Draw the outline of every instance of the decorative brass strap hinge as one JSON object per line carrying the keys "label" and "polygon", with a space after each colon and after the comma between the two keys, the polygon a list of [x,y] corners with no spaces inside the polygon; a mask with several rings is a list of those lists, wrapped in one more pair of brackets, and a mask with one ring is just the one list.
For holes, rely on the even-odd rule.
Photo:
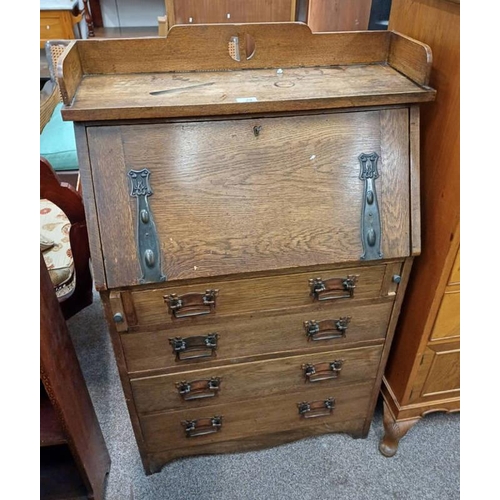
{"label": "decorative brass strap hinge", "polygon": [[377,165],[379,157],[377,153],[373,152],[368,154],[364,153],[360,154],[358,158],[360,163],[360,179],[365,181],[361,222],[361,236],[363,248],[363,253],[360,258],[363,260],[370,260],[381,259],[383,256],[381,249],[381,222],[375,186],[375,181],[379,176]]}
{"label": "decorative brass strap hinge", "polygon": [[158,239],[152,213],[147,198],[153,194],[149,181],[150,172],[147,168],[140,170],[130,170],[128,173],[131,183],[131,190],[130,195],[137,198],[137,227],[136,240],[140,264],[143,275],[139,283],[152,283],[165,281],[166,277],[161,271],[161,257]]}

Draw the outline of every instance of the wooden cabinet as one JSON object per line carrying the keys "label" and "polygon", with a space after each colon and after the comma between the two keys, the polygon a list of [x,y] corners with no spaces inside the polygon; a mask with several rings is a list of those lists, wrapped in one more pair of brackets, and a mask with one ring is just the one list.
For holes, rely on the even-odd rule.
{"label": "wooden cabinet", "polygon": [[421,121],[422,125],[421,172],[422,186],[422,238],[423,242],[422,255],[415,260],[411,283],[404,301],[382,388],[385,405],[385,435],[380,446],[381,453],[391,456],[396,452],[399,441],[421,417],[433,411],[458,411],[460,403],[460,237],[459,224],[460,202],[459,184],[460,76],[460,6],[458,1],[432,0],[393,0],[389,28],[428,43],[433,49],[433,72],[429,83],[438,91],[435,105],[422,107]]}
{"label": "wooden cabinet", "polygon": [[40,255],[40,364],[41,368],[40,393],[40,496],[41,500],[68,499],[104,499],[105,479],[110,467],[110,459],[98,421],[59,304],[42,255]]}
{"label": "wooden cabinet", "polygon": [[51,0],[46,2],[41,2],[40,11],[40,48],[44,48],[45,44],[48,40],[75,39],[74,28],[74,24],[81,20],[81,15],[78,6],[77,0]]}
{"label": "wooden cabinet", "polygon": [[352,31],[367,30],[370,19],[372,0],[297,0],[304,3],[303,11],[307,14],[305,20],[313,32]]}
{"label": "wooden cabinet", "polygon": [[212,0],[165,0],[167,23],[167,29],[177,24],[235,23],[266,22],[283,22],[295,20],[296,0]]}
{"label": "wooden cabinet", "polygon": [[[166,462],[182,456],[241,451],[269,446],[328,432],[346,432],[358,438],[368,434],[391,341],[414,255],[420,252],[418,151],[419,103],[434,100],[435,93],[427,84],[431,49],[423,44],[391,32],[336,33],[318,36],[303,24],[209,25],[173,27],[167,38],[78,41],[62,57],[58,79],[65,100],[64,119],[74,119],[96,283],[102,298],[133,426],[146,473],[158,471]],[[242,57],[235,61],[228,48],[239,43]],[[251,58],[246,48],[248,38],[254,41]]]}

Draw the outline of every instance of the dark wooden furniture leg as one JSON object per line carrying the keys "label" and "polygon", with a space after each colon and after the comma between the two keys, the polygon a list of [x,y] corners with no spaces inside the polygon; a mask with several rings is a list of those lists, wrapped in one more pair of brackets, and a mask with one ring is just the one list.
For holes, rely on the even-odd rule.
{"label": "dark wooden furniture leg", "polygon": [[420,417],[401,421],[396,421],[386,403],[384,401],[384,412],[383,421],[385,433],[379,444],[379,450],[385,457],[393,457],[397,451],[400,439],[404,437],[409,430],[420,420]]}
{"label": "dark wooden furniture leg", "polygon": [[83,13],[84,17],[88,30],[88,38],[93,37],[95,36],[94,29],[94,24],[92,14],[90,10],[89,11],[88,0],[83,0]]}
{"label": "dark wooden furniture leg", "polygon": [[41,392],[41,428],[40,435],[41,457],[41,499],[81,498],[81,492],[91,499],[104,500],[105,478],[110,469],[110,459],[98,420],[58,301],[42,255],[40,255],[40,378],[43,385]]}

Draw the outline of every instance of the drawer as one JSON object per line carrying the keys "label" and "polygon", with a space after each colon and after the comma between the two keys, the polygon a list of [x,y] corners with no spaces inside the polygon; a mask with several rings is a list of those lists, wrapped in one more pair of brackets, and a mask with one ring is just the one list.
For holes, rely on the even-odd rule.
{"label": "drawer", "polygon": [[72,23],[71,12],[67,11],[40,11],[40,40],[70,39],[74,39],[73,25]]}
{"label": "drawer", "polygon": [[[288,394],[200,408],[186,409],[140,417],[140,423],[148,452],[153,453],[168,449],[185,448],[254,436],[290,431],[310,426],[322,425],[325,433],[329,431],[329,425],[333,427],[340,422],[354,420],[366,417],[371,393],[373,389],[373,382],[340,388],[308,388],[294,394]],[[300,403],[307,403],[311,406],[308,412],[306,405],[302,406],[303,415],[298,411]],[[191,437],[186,437],[186,426],[193,428]],[[218,417],[221,417],[222,425],[219,426]]]}
{"label": "drawer", "polygon": [[[311,267],[360,262],[366,250],[370,260],[404,258],[410,255],[409,138],[408,108],[355,112],[342,112],[303,116],[187,122],[94,126],[86,127],[92,177],[100,181],[94,186],[99,229],[99,245],[105,258],[106,285],[109,289],[161,282],[164,277],[169,282],[253,273],[284,272],[306,266]],[[363,242],[370,246],[371,252],[363,247]]]}
{"label": "drawer", "polygon": [[[290,354],[306,351],[330,351],[348,345],[369,341],[375,342],[384,340],[393,302],[387,301],[382,303],[370,303],[362,305],[334,304],[324,310],[307,308],[292,313],[286,312],[280,315],[268,315],[256,314],[244,315],[233,321],[214,321],[209,325],[201,325],[164,331],[129,333],[120,335],[128,372],[130,373],[152,370],[161,370],[166,372],[185,371],[221,363],[257,359],[263,355]],[[216,348],[199,351],[186,349],[183,355],[177,355],[170,341],[175,338],[188,339],[197,338],[217,333]],[[307,334],[305,322],[315,320],[319,327],[319,334],[312,337]],[[345,330],[339,331],[335,322],[342,318],[351,318]],[[195,359],[183,359],[191,356],[203,355],[208,356]]]}
{"label": "drawer", "polygon": [[[131,302],[132,315],[118,300],[111,304],[113,315],[118,312],[126,316],[126,324],[130,326],[149,327],[157,325],[169,328],[190,327],[201,324],[212,325],[214,320],[247,313],[286,310],[303,306],[313,306],[319,311],[338,303],[348,304],[356,299],[376,298],[381,297],[386,265],[379,265],[327,270],[270,277],[243,279],[235,281],[217,281],[191,285],[167,286],[159,289],[125,292],[121,302]],[[323,286],[325,290],[315,294],[312,290]],[[322,282],[309,283],[316,278],[322,278]],[[121,292],[113,292],[115,296],[119,296]],[[216,291],[216,295],[211,293],[206,291]],[[350,288],[353,283],[355,288]]]}
{"label": "drawer", "polygon": [[235,366],[227,366],[145,378],[132,379],[131,383],[136,407],[139,413],[146,413],[173,410],[179,408],[194,408],[235,401],[246,401],[283,393],[287,394],[303,391],[306,386],[331,389],[375,379],[383,346],[370,347],[336,351],[240,364]]}

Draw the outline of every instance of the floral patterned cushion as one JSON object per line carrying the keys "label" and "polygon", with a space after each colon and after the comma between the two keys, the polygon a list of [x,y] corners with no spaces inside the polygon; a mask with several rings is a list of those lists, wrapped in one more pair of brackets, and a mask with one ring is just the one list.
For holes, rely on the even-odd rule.
{"label": "floral patterned cushion", "polygon": [[[61,209],[48,200],[40,199],[40,231],[41,247],[44,259],[51,279],[56,291],[56,295],[61,298],[73,292],[75,284],[74,266],[69,237],[70,223],[67,217]],[[42,246],[42,241],[55,243],[44,251]]]}
{"label": "floral patterned cushion", "polygon": [[42,252],[51,248],[55,245],[54,241],[47,239],[44,235],[40,234],[40,248]]}

